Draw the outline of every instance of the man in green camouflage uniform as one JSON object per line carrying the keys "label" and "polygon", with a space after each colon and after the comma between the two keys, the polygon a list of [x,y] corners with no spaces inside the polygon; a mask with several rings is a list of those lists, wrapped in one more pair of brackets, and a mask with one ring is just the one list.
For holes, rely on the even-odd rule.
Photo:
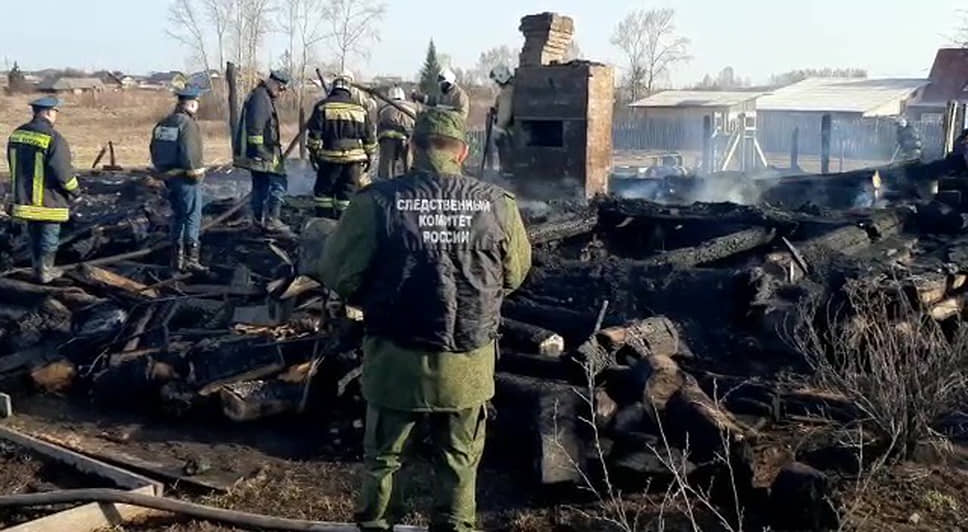
{"label": "man in green camouflage uniform", "polygon": [[484,446],[486,403],[494,394],[495,348],[502,298],[522,284],[531,264],[531,249],[514,197],[498,187],[459,175],[468,150],[464,138],[464,120],[459,113],[430,109],[420,115],[414,129],[414,170],[394,180],[376,183],[359,191],[328,240],[320,264],[310,268],[321,281],[351,303],[363,307],[366,331],[362,383],[368,405],[365,436],[365,473],[356,520],[364,531],[390,530],[392,524],[386,517],[395,474],[400,469],[403,450],[418,422],[427,422],[435,446],[435,501],[430,531],[473,531],[476,522],[475,479]]}

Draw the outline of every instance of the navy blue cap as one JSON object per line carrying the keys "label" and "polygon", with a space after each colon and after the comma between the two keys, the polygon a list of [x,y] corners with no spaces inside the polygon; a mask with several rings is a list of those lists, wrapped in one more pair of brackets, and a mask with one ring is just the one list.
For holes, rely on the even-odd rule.
{"label": "navy blue cap", "polygon": [[287,72],[280,70],[274,70],[270,72],[270,79],[273,79],[283,84],[284,85],[288,85],[290,82],[290,76]]}
{"label": "navy blue cap", "polygon": [[44,109],[55,109],[59,108],[62,102],[58,98],[51,96],[46,96],[30,102],[30,106],[35,110]]}
{"label": "navy blue cap", "polygon": [[174,92],[175,94],[180,100],[194,100],[199,98],[204,91],[200,88],[193,86],[187,86]]}

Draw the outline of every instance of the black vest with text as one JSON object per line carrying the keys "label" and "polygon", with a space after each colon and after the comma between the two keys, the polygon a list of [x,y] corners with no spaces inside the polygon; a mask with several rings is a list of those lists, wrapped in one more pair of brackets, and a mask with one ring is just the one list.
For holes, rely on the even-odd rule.
{"label": "black vest with text", "polygon": [[503,261],[506,250],[506,233],[503,225],[506,193],[498,187],[463,176],[439,176],[421,172],[373,185],[366,190],[373,196],[378,207],[380,241],[373,269],[369,272],[363,302],[367,333],[387,338],[404,347],[439,352],[467,352],[485,345],[497,337],[503,293]]}

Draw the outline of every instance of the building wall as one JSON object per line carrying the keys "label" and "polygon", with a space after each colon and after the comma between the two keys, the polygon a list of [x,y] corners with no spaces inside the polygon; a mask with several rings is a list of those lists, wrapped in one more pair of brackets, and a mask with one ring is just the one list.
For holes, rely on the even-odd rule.
{"label": "building wall", "polygon": [[616,121],[614,140],[616,149],[637,149],[679,151],[701,150],[703,145],[704,127],[704,118],[709,115],[714,131],[717,126],[716,118],[725,131],[731,131],[729,123],[735,123],[741,115],[756,116],[753,102],[727,107],[688,107],[635,109],[623,119]]}

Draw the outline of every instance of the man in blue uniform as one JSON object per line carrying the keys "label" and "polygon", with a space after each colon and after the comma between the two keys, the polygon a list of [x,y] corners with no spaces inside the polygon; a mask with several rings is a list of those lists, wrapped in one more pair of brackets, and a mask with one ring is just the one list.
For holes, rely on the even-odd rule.
{"label": "man in blue uniform", "polygon": [[204,176],[202,135],[195,117],[199,107],[200,90],[194,87],[187,87],[176,92],[178,100],[174,111],[154,127],[150,144],[150,151],[153,165],[156,171],[165,181],[169,191],[169,199],[173,213],[170,233],[173,249],[171,262],[172,268],[178,271],[201,272],[207,270],[200,262],[200,242],[199,237],[203,202],[200,184]]}
{"label": "man in blue uniform", "polygon": [[31,102],[33,113],[32,120],[16,129],[7,140],[7,155],[11,178],[11,188],[13,199],[11,215],[15,220],[26,222],[31,240],[32,262],[35,277],[38,282],[46,284],[61,275],[61,271],[53,267],[58,246],[61,224],[68,221],[70,214],[68,205],[80,196],[79,182],[73,172],[69,145],[62,135],[54,129],[61,102],[55,97],[44,97]]}

